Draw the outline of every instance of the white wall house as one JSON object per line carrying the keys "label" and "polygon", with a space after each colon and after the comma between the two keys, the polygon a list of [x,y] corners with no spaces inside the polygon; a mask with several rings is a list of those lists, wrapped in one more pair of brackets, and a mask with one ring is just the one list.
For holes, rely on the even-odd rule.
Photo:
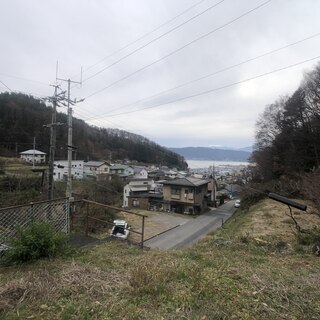
{"label": "white wall house", "polygon": [[134,174],[134,168],[131,166],[127,166],[124,170],[122,175],[125,176],[133,176]]}
{"label": "white wall house", "polygon": [[155,184],[153,180],[143,179],[137,179],[139,180],[134,180],[130,181],[127,185],[125,185],[123,193],[123,208],[128,207],[128,196],[136,194],[143,193],[156,190],[155,189]]}
{"label": "white wall house", "polygon": [[133,179],[147,179],[148,177],[148,171],[143,167],[134,167],[134,172]]}
{"label": "white wall house", "polygon": [[[54,161],[54,171],[53,175],[54,181],[66,180],[67,179],[68,171],[68,161],[66,160],[62,160],[58,161]],[[78,180],[83,179],[84,173],[84,161],[82,160],[72,160],[71,165],[71,171],[72,179],[74,180]]]}
{"label": "white wall house", "polygon": [[32,149],[26,151],[20,152],[20,158],[26,162],[33,164],[33,160],[35,164],[44,164],[46,160],[46,153],[43,152],[38,150]]}
{"label": "white wall house", "polygon": [[87,176],[96,176],[100,174],[105,174],[110,172],[110,164],[104,161],[89,161],[84,163],[84,175]]}

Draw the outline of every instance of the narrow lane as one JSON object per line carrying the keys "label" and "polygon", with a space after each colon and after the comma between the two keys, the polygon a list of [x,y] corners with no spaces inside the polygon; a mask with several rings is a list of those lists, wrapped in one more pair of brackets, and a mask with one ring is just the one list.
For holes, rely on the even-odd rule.
{"label": "narrow lane", "polygon": [[162,250],[183,248],[191,246],[208,233],[217,229],[228,219],[231,217],[236,210],[234,207],[234,199],[216,209],[210,211],[174,229],[164,233],[156,237],[146,241],[144,243],[147,247],[160,249]]}

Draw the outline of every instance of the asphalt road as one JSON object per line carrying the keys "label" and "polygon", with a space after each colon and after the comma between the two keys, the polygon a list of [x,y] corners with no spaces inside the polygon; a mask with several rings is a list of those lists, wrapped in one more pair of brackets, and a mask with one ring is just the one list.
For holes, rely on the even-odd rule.
{"label": "asphalt road", "polygon": [[235,200],[232,200],[216,209],[201,215],[195,219],[192,219],[186,223],[174,229],[161,234],[160,235],[149,240],[145,241],[144,245],[151,248],[155,248],[163,250],[170,249],[176,249],[189,247],[198,241],[204,236],[210,232],[215,230],[221,227],[222,223],[231,217],[236,210],[234,207]]}

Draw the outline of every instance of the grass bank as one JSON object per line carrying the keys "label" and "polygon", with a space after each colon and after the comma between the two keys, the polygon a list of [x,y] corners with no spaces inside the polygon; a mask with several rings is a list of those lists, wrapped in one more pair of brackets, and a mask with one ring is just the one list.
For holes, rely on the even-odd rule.
{"label": "grass bank", "polygon": [[[306,252],[298,253],[292,249],[295,241],[290,238],[282,238],[289,246],[280,249],[277,244],[282,235],[258,234],[257,225],[252,223],[265,207],[266,203],[261,203],[245,214],[240,214],[226,223],[223,229],[207,237],[195,247],[183,250],[163,251],[144,250],[119,242],[113,241],[92,249],[79,250],[72,258],[40,261],[33,264],[0,269],[0,310],[3,318],[10,319],[174,319],[320,319],[320,292],[319,288],[320,270],[319,258]],[[258,237],[262,242],[251,240]],[[290,228],[288,223],[282,223]]]}

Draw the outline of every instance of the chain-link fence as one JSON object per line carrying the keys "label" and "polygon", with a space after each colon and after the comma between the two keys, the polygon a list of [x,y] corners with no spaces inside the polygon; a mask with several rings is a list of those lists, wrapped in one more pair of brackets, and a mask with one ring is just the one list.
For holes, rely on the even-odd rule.
{"label": "chain-link fence", "polygon": [[96,238],[102,240],[104,240],[111,237],[111,232],[114,226],[115,228],[114,220],[125,220],[127,226],[123,229],[129,231],[128,233],[124,233],[125,236],[121,239],[125,239],[131,243],[138,244],[143,248],[145,221],[146,216],[142,214],[116,207],[88,200],[82,199],[83,200],[74,201],[72,205],[73,206],[71,218],[71,230],[78,234],[84,233],[88,237]]}
{"label": "chain-link fence", "polygon": [[69,233],[70,228],[69,217],[69,201],[66,197],[62,199],[58,199],[33,203],[5,208],[0,209],[0,246],[5,244],[10,238],[14,236],[18,228],[25,229],[32,221],[45,221],[50,223],[54,227],[57,232]]}

